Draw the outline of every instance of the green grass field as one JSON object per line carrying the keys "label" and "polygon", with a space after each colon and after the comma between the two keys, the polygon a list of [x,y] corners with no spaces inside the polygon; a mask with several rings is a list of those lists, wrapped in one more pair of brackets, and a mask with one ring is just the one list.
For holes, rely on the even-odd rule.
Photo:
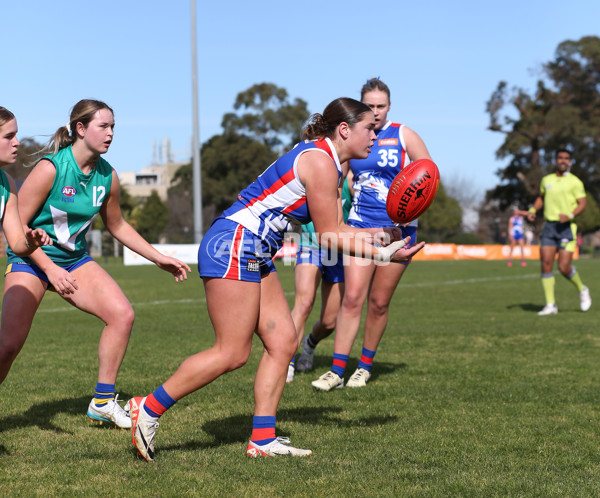
{"label": "green grass field", "polygon": [[[309,383],[330,367],[333,338],[318,345],[315,371],[300,375],[285,389],[278,416],[278,434],[291,437],[293,444],[314,450],[311,458],[248,459],[244,453],[251,429],[253,376],[262,350],[257,340],[249,363],[181,401],[162,418],[156,441],[156,464],[149,464],[137,457],[128,432],[89,426],[85,414],[95,386],[97,371],[96,351],[101,322],[68,306],[55,293],[46,295],[27,342],[0,391],[0,496],[135,496],[507,496],[600,496],[600,260],[580,260],[576,264],[596,301],[588,313],[579,312],[578,296],[571,284],[557,276],[556,294],[560,312],[557,316],[537,317],[543,298],[537,263],[508,269],[503,261],[414,262],[393,298],[388,328],[375,359],[374,376],[366,388],[315,394]],[[130,344],[117,384],[121,399],[149,393],[164,381],[188,355],[211,346],[214,334],[206,313],[202,284],[195,271],[190,280],[178,285],[156,267],[125,267],[116,261],[105,265],[135,305],[136,319]],[[293,299],[293,267],[278,265],[280,277],[291,303]],[[361,346],[362,331],[348,366],[349,374],[355,369]]]}

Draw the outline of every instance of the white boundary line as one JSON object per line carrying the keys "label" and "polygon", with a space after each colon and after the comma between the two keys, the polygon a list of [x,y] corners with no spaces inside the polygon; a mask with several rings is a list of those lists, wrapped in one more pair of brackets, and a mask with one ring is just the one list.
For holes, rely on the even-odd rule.
{"label": "white boundary line", "polygon": [[[442,282],[428,282],[408,284],[402,284],[400,288],[445,286],[489,282],[512,280],[518,280],[532,278],[539,278],[539,274],[529,274],[518,276],[513,276],[486,278],[477,278],[457,280],[453,280]],[[199,299],[160,300],[149,302],[135,302],[131,303],[134,308],[138,307],[162,305],[204,303],[207,301],[204,297]],[[78,309],[72,306],[46,309],[39,309],[37,313],[50,313],[75,311]],[[285,292],[286,296],[294,295],[294,292]]]}

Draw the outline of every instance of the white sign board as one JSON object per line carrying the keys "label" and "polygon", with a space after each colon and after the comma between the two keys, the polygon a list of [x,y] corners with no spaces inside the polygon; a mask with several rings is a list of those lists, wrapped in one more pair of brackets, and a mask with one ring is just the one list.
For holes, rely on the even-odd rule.
{"label": "white sign board", "polygon": [[[152,244],[153,247],[162,254],[178,259],[183,262],[190,264],[197,264],[197,255],[199,247],[199,244]],[[123,249],[123,260],[125,265],[136,265],[153,264],[152,262],[143,257],[124,246]]]}

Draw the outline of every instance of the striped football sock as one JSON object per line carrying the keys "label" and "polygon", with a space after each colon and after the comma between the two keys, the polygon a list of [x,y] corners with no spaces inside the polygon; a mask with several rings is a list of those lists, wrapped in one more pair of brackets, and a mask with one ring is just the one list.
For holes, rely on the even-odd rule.
{"label": "striped football sock", "polygon": [[349,358],[349,355],[338,354],[334,353],[333,356],[333,364],[331,370],[335,373],[340,377],[343,377],[347,362]]}
{"label": "striped football sock", "polygon": [[250,440],[258,445],[265,445],[275,440],[275,434],[276,416],[253,416],[253,428]]}
{"label": "striped football sock", "polygon": [[115,398],[115,384],[107,384],[98,382],[95,390],[94,403],[97,407],[105,406],[107,403]]}
{"label": "striped football sock", "polygon": [[307,341],[307,345],[312,349],[315,349],[319,341],[315,340],[311,332],[308,337]]}
{"label": "striped football sock", "polygon": [[158,418],[163,415],[165,411],[175,404],[176,402],[165,390],[162,385],[151,394],[147,396],[143,406],[147,415],[154,418]]}
{"label": "striped football sock", "polygon": [[290,364],[289,365],[295,368],[295,359],[296,355],[294,355],[294,356],[290,362]]}
{"label": "striped football sock", "polygon": [[374,355],[375,357],[376,352],[368,349],[363,346],[362,351],[361,357],[357,368],[362,368],[368,370],[366,371],[371,371]]}

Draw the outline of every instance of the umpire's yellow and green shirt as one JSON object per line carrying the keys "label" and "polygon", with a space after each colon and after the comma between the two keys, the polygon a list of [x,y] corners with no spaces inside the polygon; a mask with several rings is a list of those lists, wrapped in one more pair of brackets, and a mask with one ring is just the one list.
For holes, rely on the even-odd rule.
{"label": "umpire's yellow and green shirt", "polygon": [[544,219],[551,222],[559,221],[559,214],[563,214],[568,215],[574,211],[577,206],[577,199],[586,197],[585,189],[581,180],[569,172],[562,176],[558,176],[554,173],[548,175],[543,177],[540,188],[540,193],[544,200]]}
{"label": "umpire's yellow and green shirt", "polygon": [[[31,228],[42,228],[50,235],[54,245],[46,245],[41,248],[57,266],[67,267],[87,256],[85,235],[99,212],[103,202],[110,192],[112,179],[112,168],[109,163],[100,157],[89,175],[83,174],[72,153],[72,146],[61,149],[55,154],[43,157],[54,164],[56,173],[53,184],[46,199],[28,223]],[[8,250],[9,263],[16,262],[21,259]],[[30,258],[23,258],[24,262],[31,263]]]}

